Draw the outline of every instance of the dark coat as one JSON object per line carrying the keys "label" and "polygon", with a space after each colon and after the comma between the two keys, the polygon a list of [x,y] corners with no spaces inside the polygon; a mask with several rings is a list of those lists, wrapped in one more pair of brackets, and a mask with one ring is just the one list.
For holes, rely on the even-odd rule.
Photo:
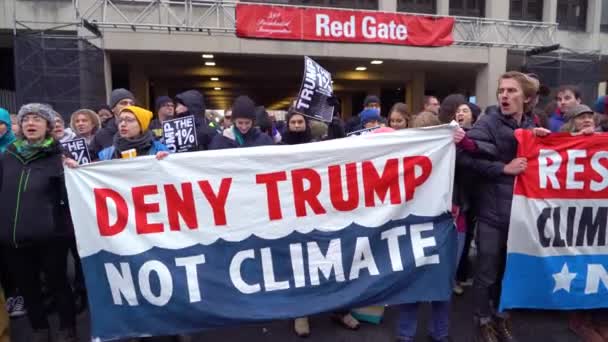
{"label": "dark coat", "polygon": [[205,117],[205,109],[206,109],[203,96],[200,92],[194,90],[191,90],[181,93],[176,96],[176,100],[188,107],[188,111],[186,113],[176,114],[173,118],[178,118],[190,115],[193,115],[195,119],[195,123],[197,134],[198,150],[207,150],[213,138],[217,135],[217,131]]}
{"label": "dark coat", "polygon": [[245,141],[243,145],[238,145],[237,141],[223,135],[216,135],[213,139],[209,147],[210,150],[236,148],[250,147],[270,145],[274,145],[274,141],[269,135],[262,133],[258,128],[252,127],[247,134],[243,135]]}
{"label": "dark coat", "polygon": [[118,131],[118,127],[115,118],[111,118],[105,122],[100,130],[96,133],[94,137],[91,141],[89,145],[89,152],[91,156],[97,156],[100,151],[108,147],[112,146],[113,142],[113,138]]}
{"label": "dark coat", "polygon": [[519,126],[516,121],[498,111],[498,112],[486,112],[466,135],[475,141],[480,151],[474,154],[468,153],[460,153],[456,164],[470,171],[469,177],[478,178],[475,189],[478,201],[478,220],[500,229],[508,229],[513,194],[514,177],[503,173],[504,166],[516,158],[518,144],[514,136],[514,130],[520,128],[533,128],[533,123],[530,117],[524,115]]}
{"label": "dark coat", "polygon": [[67,207],[67,195],[65,189],[61,151],[58,144],[54,143],[36,158],[26,162],[17,154],[14,145],[10,146],[6,153],[0,156],[0,211],[0,221],[3,225],[0,231],[0,244],[8,245],[16,248],[38,243],[45,243],[57,238],[64,238],[73,237],[73,232],[69,224],[69,213]]}

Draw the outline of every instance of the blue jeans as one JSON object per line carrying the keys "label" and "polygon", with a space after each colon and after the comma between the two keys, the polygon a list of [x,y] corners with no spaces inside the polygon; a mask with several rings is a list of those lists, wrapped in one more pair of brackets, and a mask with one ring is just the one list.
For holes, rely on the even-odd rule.
{"label": "blue jeans", "polygon": [[[450,301],[433,301],[431,304],[432,311],[428,329],[431,337],[437,340],[449,336],[449,317]],[[413,342],[416,334],[417,324],[417,316],[418,308],[420,303],[410,303],[400,305],[400,315],[398,323],[398,338]],[[457,268],[462,254],[465,242],[465,233],[457,232],[457,256],[454,262],[455,266],[454,271]]]}
{"label": "blue jeans", "polygon": [[[449,336],[449,301],[434,301],[436,302],[431,302],[432,312],[428,327],[430,336],[436,340]],[[410,303],[400,305],[400,314],[398,324],[398,338],[413,342],[416,334],[417,324],[417,316],[418,308],[420,303]]]}

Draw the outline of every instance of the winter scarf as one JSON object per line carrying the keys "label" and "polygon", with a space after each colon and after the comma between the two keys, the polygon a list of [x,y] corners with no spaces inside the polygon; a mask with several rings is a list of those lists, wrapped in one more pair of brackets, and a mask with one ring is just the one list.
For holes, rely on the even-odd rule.
{"label": "winter scarf", "polygon": [[135,149],[138,156],[143,155],[147,155],[151,147],[154,140],[154,137],[151,131],[147,131],[138,137],[131,139],[124,138],[117,134],[114,137],[113,144],[115,147],[115,154],[120,158],[121,153],[128,150]]}
{"label": "winter scarf", "polygon": [[237,143],[240,146],[244,145],[245,141],[245,139],[243,135],[236,126],[234,126],[232,127],[234,135],[234,139]]}
{"label": "winter scarf", "polygon": [[7,131],[2,135],[0,137],[0,153],[4,152],[8,146],[17,139],[12,131],[12,125],[8,111],[0,107],[0,123],[4,123],[7,127]]}
{"label": "winter scarf", "polygon": [[39,154],[47,152],[54,144],[54,140],[51,136],[37,143],[30,144],[24,139],[20,139],[16,140],[13,144],[16,152],[26,163],[38,157]]}

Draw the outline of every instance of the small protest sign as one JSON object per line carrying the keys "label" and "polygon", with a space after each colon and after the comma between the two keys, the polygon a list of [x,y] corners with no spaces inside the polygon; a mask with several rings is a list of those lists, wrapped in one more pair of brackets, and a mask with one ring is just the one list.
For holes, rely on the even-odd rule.
{"label": "small protest sign", "polygon": [[90,156],[86,142],[84,138],[79,138],[73,140],[62,143],[61,144],[64,150],[70,154],[71,158],[77,161],[79,165],[87,164],[91,162]]}
{"label": "small protest sign", "polygon": [[163,132],[164,144],[166,145],[170,152],[175,153],[188,152],[196,150],[197,144],[197,136],[194,116],[191,115],[180,118],[163,121]]}
{"label": "small protest sign", "polygon": [[313,119],[328,122],[332,122],[334,107],[326,101],[333,95],[333,89],[331,75],[330,73],[309,57],[305,56],[305,62],[304,75],[302,83],[295,107],[297,111]]}

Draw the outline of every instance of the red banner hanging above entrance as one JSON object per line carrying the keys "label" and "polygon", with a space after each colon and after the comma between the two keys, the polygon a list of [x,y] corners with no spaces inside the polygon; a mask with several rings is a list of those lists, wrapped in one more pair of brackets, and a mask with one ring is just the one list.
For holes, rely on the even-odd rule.
{"label": "red banner hanging above entrance", "polygon": [[312,41],[346,42],[353,43],[376,43],[430,47],[447,46],[453,43],[452,33],[454,25],[454,19],[449,17],[428,17],[404,14],[368,11],[343,10],[301,7],[261,5],[253,4],[237,4],[236,8],[237,26],[236,31],[238,37]]}

